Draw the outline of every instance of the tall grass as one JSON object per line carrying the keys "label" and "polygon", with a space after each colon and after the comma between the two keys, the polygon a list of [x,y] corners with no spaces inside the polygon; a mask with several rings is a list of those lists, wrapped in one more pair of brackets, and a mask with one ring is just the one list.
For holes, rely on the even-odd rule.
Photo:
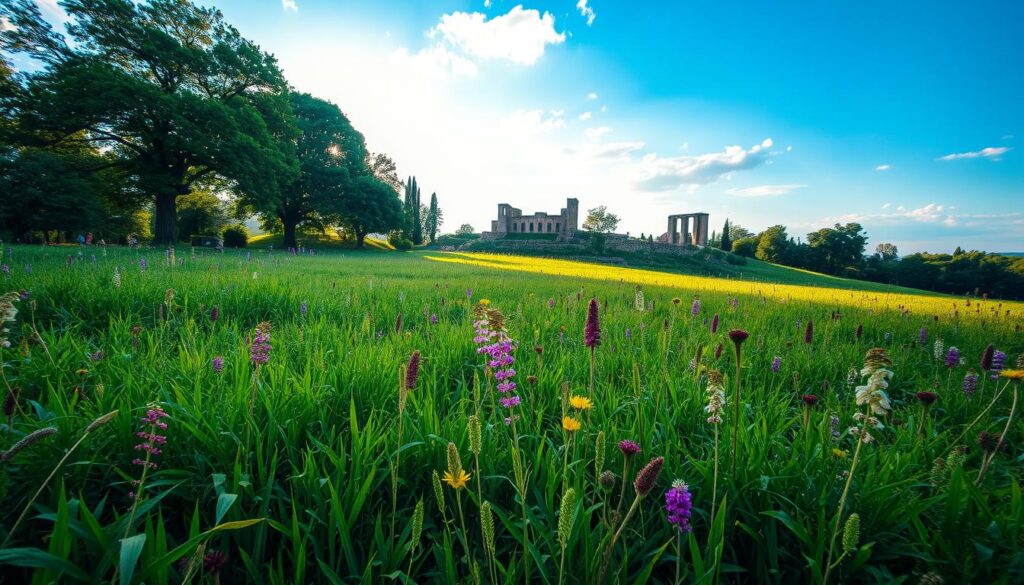
{"label": "tall grass", "polygon": [[[743,283],[517,257],[337,253],[294,256],[279,251],[177,251],[173,268],[162,250],[7,247],[1,253],[11,275],[0,278],[0,292],[26,290],[2,356],[4,391],[21,388],[0,440],[3,452],[37,428],[58,430],[13,454],[0,473],[0,561],[5,582],[465,583],[596,583],[607,555],[606,583],[691,583],[822,583],[831,559],[831,583],[912,583],[941,574],[947,582],[1014,583],[1024,579],[1021,423],[1009,415],[1018,391],[1011,380],[985,380],[973,395],[962,392],[962,380],[991,343],[1014,359],[1024,350],[1019,303]],[[848,372],[875,346],[885,348],[895,364],[889,394],[894,408],[848,478],[857,439],[848,432],[857,408]],[[510,412],[495,401],[494,381],[474,343],[473,306],[484,298],[503,312],[517,345],[515,377],[523,404]],[[138,429],[150,403],[169,413],[166,440],[134,507]],[[583,343],[588,303],[593,297],[599,308],[601,343],[593,349],[593,404],[572,434],[563,430],[564,395],[590,396],[591,352]],[[693,493],[692,532],[680,535],[664,516],[664,493],[678,477]],[[852,550],[830,555],[836,511],[849,478],[843,517],[858,513],[860,539]],[[721,371],[729,395],[721,426],[706,422],[707,376]],[[431,477],[448,470],[448,443],[463,455],[470,481],[458,490]],[[271,358],[256,371],[249,358],[256,325],[272,323]],[[650,495],[638,499],[633,484],[639,467],[660,456],[665,464]],[[949,367],[932,353],[935,339],[958,347],[966,362]],[[716,473],[716,431],[736,455]],[[749,331],[738,365],[726,331]],[[629,467],[616,445],[627,438],[643,449]],[[419,380],[406,392],[404,369],[419,350]],[[597,483],[602,471],[626,468],[609,494]],[[914,396],[922,389],[938,393],[938,401],[925,411]],[[79,443],[89,423],[115,410],[118,414]],[[1002,440],[987,453],[975,442],[982,430]],[[614,509],[621,498],[630,510],[628,522]],[[813,340],[805,344],[806,322],[814,321]],[[29,496],[55,473],[34,502]],[[638,283],[648,304],[635,302]],[[689,300],[701,298],[696,317]]]}

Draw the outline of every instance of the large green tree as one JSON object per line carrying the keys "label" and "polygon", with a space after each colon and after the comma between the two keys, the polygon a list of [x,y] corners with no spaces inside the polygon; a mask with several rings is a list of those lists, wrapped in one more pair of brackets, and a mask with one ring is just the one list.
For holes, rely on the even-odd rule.
{"label": "large green tree", "polygon": [[371,233],[384,232],[402,226],[405,219],[403,205],[394,189],[385,182],[370,174],[363,174],[355,179],[351,192],[343,199],[337,202],[337,209],[341,224],[350,230],[356,237],[356,248],[363,248],[366,235]]}
{"label": "large green tree", "polygon": [[[283,227],[285,247],[297,247],[296,231],[305,222],[315,222],[324,225],[331,223],[331,215],[337,215],[344,207],[340,199],[355,196],[355,178],[367,173],[365,140],[336,105],[305,93],[292,93],[289,98],[298,136],[285,142],[293,142],[300,170],[293,180],[282,187],[279,197],[269,206],[263,208],[264,214],[278,219]],[[252,201],[252,206],[258,209],[260,201]]]}
{"label": "large green tree", "polygon": [[274,58],[240,35],[216,9],[199,7],[186,0],[65,0],[62,4],[70,17],[66,38],[50,28],[32,0],[9,0],[0,7],[0,15],[12,24],[0,36],[0,49],[25,53],[39,60],[42,66],[37,72],[28,75],[16,119],[19,131],[43,147],[76,140],[100,147],[112,156],[107,165],[119,167],[132,186],[126,192],[154,205],[157,241],[167,244],[176,239],[176,200],[211,180],[227,183],[231,189],[267,206],[297,172],[297,164],[280,138],[288,132],[288,108],[285,82]]}

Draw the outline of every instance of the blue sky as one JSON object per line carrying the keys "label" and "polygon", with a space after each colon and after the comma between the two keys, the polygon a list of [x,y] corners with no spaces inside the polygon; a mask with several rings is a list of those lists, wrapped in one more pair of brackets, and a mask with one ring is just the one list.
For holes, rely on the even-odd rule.
{"label": "blue sky", "polygon": [[753,231],[781,222],[796,236],[835,222],[860,221],[869,234],[869,247],[886,240],[904,251],[950,251],[958,245],[992,251],[1024,251],[1024,2],[628,2],[608,0],[483,1],[219,0],[213,2],[245,35],[276,55],[294,87],[337,102],[366,136],[371,149],[392,155],[402,176],[415,174],[424,190],[438,192],[448,231],[465,222],[486,230],[499,202],[508,202],[527,211],[558,211],[567,196],[577,196],[584,208],[605,204],[622,218],[621,231],[662,233],[667,213],[707,211],[716,230],[727,217]]}

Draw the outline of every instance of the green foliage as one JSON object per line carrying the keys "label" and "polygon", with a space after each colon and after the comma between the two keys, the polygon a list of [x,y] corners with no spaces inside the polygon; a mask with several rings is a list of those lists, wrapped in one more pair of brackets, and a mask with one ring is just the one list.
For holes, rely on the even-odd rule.
{"label": "green foliage", "polygon": [[475,233],[475,230],[472,225],[468,224],[463,224],[456,230],[455,235],[471,235]]}
{"label": "green foliage", "polygon": [[750,258],[755,257],[759,241],[758,237],[744,237],[733,242],[731,250],[734,255]]}
{"label": "green foliage", "polygon": [[82,142],[104,147],[112,165],[125,179],[124,196],[154,203],[157,241],[166,243],[175,241],[177,198],[197,188],[224,180],[259,207],[277,198],[282,185],[291,180],[298,166],[281,138],[291,134],[285,82],[273,57],[239,35],[215,9],[199,7],[186,0],[154,0],[138,3],[127,0],[68,0],[63,6],[71,18],[70,44],[50,28],[33,3],[22,1],[5,4],[2,15],[16,25],[4,33],[3,46],[9,50],[26,53],[40,59],[44,67],[29,74],[18,103],[16,123],[22,140],[53,144]]}
{"label": "green foliage", "polygon": [[587,245],[588,249],[592,252],[599,255],[604,254],[606,250],[607,238],[605,234],[601,232],[593,232],[590,236]]}
{"label": "green foliage", "polygon": [[727,252],[732,251],[732,239],[730,231],[729,221],[730,220],[726,219],[723,229],[720,242],[720,249]]}
{"label": "green foliage", "polygon": [[397,251],[409,251],[413,249],[414,245],[412,241],[404,237],[399,237],[390,242],[394,247]]}
{"label": "green foliage", "polygon": [[610,233],[615,231],[620,221],[618,216],[607,211],[607,206],[602,205],[592,209],[588,210],[588,214],[582,225],[582,229],[598,233]]}
{"label": "green foliage", "polygon": [[218,234],[228,222],[228,216],[225,203],[212,193],[208,191],[195,191],[179,198],[177,210],[178,216],[178,235],[185,242],[192,236]]}
{"label": "green foliage", "polygon": [[249,237],[248,231],[244,226],[239,224],[225,228],[222,234],[224,248],[243,248],[247,246]]}

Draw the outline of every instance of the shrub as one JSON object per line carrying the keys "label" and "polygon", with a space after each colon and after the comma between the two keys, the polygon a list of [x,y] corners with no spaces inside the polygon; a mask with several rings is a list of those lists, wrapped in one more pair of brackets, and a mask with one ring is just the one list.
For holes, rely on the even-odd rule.
{"label": "shrub", "polygon": [[595,232],[590,234],[590,240],[588,246],[591,251],[596,254],[605,254],[607,238],[604,233]]}
{"label": "shrub", "polygon": [[398,238],[391,242],[392,246],[399,251],[409,251],[413,249],[414,245],[412,241],[406,238]]}
{"label": "shrub", "polygon": [[225,228],[222,234],[224,246],[232,248],[243,248],[247,246],[249,234],[246,228],[242,225],[235,225]]}
{"label": "shrub", "polygon": [[746,265],[747,261],[745,257],[734,254],[727,254],[726,259],[727,263],[731,265],[742,266]]}

